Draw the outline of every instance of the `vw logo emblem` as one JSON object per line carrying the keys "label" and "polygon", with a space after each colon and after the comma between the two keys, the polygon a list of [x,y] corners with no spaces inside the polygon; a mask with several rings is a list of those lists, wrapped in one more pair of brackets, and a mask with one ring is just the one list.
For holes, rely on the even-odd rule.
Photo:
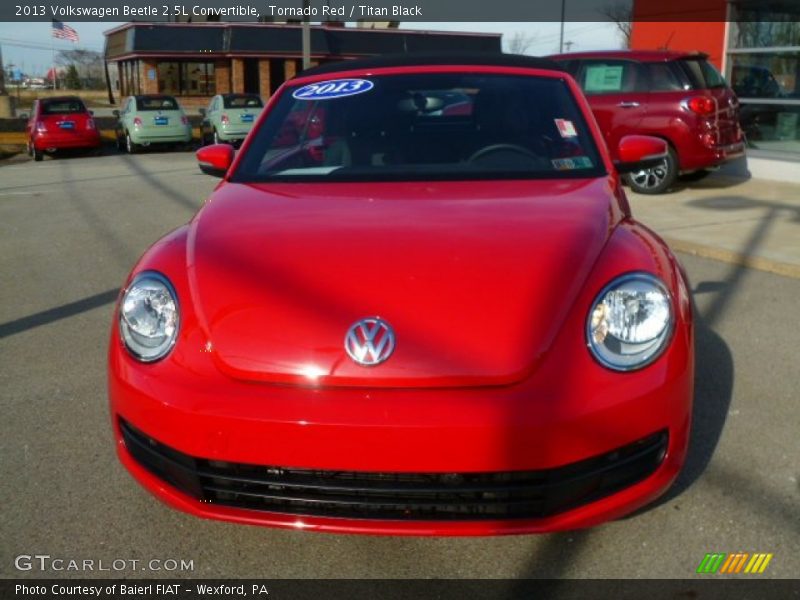
{"label": "vw logo emblem", "polygon": [[387,360],[393,352],[395,347],[395,336],[393,330],[389,324],[378,317],[362,319],[353,324],[346,333],[344,345],[347,353],[353,361],[362,366],[375,366]]}

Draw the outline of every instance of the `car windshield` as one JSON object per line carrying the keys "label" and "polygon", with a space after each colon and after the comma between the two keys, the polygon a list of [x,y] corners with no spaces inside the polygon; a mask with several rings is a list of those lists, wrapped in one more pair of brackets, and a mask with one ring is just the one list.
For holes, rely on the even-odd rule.
{"label": "car windshield", "polygon": [[248,147],[231,180],[242,182],[271,181],[398,181],[436,179],[597,177],[605,173],[595,144],[573,95],[564,80],[546,77],[466,73],[429,73],[408,75],[382,75],[365,78],[340,78],[303,86],[295,85],[285,89]]}
{"label": "car windshield", "polygon": [[65,99],[57,100],[52,100],[42,101],[41,113],[46,115],[51,114],[57,114],[80,113],[86,112],[86,109],[81,100],[77,99]]}
{"label": "car windshield", "polygon": [[233,96],[223,96],[223,100],[224,108],[229,109],[254,108],[262,108],[263,104],[260,97],[256,95],[237,95]]}
{"label": "car windshield", "polygon": [[177,102],[174,98],[166,96],[158,96],[154,97],[138,97],[136,100],[137,111],[178,110],[178,106]]}

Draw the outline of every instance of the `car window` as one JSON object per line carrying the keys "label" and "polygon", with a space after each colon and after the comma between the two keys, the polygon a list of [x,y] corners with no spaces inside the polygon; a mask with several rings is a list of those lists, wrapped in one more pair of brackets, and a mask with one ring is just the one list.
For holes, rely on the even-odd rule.
{"label": "car window", "polygon": [[230,96],[224,96],[224,107],[229,109],[250,108],[262,108],[263,104],[260,97],[256,95],[232,95]]}
{"label": "car window", "polygon": [[705,89],[727,87],[725,80],[716,68],[706,60],[690,58],[692,59],[683,59],[679,61],[684,70],[688,75],[693,85],[693,89]]}
{"label": "car window", "polygon": [[643,72],[640,63],[628,60],[610,60],[592,60],[582,61],[582,67],[578,74],[578,80],[581,87],[587,95],[626,93],[646,90]]}
{"label": "car window", "polygon": [[41,101],[41,113],[46,115],[51,114],[80,113],[87,111],[83,103],[78,99],[54,99],[52,100],[45,100]]}
{"label": "car window", "polygon": [[649,87],[650,91],[679,91],[691,89],[691,84],[679,68],[668,62],[655,62],[646,64],[649,76]]}
{"label": "car window", "polygon": [[177,102],[174,98],[167,96],[152,96],[150,97],[140,97],[136,98],[136,107],[138,111],[173,110],[178,110],[178,106]]}
{"label": "car window", "polygon": [[339,180],[356,181],[531,177],[565,178],[598,176],[604,172],[598,150],[569,87],[562,80],[543,77],[464,73],[373,76],[367,79],[344,79],[286,88],[257,132],[232,179],[238,181],[281,180]]}

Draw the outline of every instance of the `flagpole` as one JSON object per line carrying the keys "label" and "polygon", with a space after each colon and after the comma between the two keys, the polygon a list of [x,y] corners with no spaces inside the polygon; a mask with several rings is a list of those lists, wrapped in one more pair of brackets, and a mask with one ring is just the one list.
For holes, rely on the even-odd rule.
{"label": "flagpole", "polygon": [[55,64],[55,37],[53,34],[53,26],[51,21],[51,35],[52,63],[53,85],[54,85],[53,89],[57,91],[57,74]]}

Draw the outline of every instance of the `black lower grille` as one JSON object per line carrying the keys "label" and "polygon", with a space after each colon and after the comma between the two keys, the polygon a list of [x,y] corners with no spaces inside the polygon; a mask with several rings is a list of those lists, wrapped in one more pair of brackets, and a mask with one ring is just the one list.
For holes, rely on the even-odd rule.
{"label": "black lower grille", "polygon": [[127,449],[136,461],[150,472],[185,493],[205,503],[272,512],[312,516],[406,520],[460,520],[534,518],[550,516],[601,498],[640,481],[655,471],[665,456],[668,439],[667,431],[662,431],[608,453],[558,468],[544,470],[479,473],[388,473],[320,470],[262,466],[205,460],[188,456],[158,442],[121,420],[120,426]]}

